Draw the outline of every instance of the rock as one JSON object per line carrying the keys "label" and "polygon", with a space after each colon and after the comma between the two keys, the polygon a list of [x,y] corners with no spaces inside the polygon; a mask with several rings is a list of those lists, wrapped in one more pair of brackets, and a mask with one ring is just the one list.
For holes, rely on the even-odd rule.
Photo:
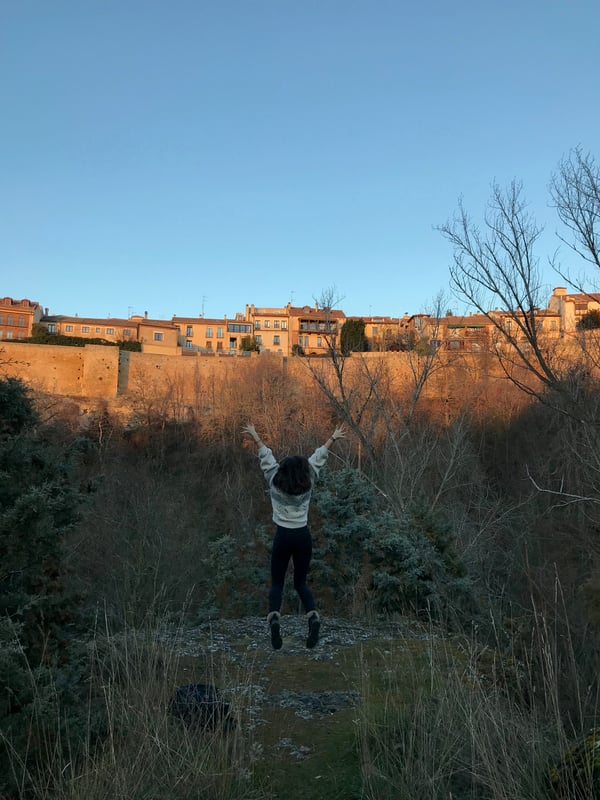
{"label": "rock", "polygon": [[229,704],[223,701],[220,690],[211,684],[186,684],[177,688],[170,704],[170,711],[192,729],[200,731],[214,731],[220,728],[225,732],[232,730],[236,726]]}

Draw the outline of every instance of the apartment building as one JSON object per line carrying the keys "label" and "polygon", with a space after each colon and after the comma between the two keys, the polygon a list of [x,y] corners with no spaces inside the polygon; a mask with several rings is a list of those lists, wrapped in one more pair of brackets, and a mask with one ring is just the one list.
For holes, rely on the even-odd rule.
{"label": "apartment building", "polygon": [[49,334],[53,334],[90,339],[101,339],[108,342],[137,341],[141,343],[143,352],[176,354],[178,343],[178,331],[171,321],[149,319],[147,315],[136,315],[126,319],[120,318],[97,318],[62,315],[46,315],[40,318],[40,324],[45,327]]}
{"label": "apartment building", "polygon": [[252,337],[253,331],[252,323],[246,319],[242,313],[238,312],[233,319],[224,318],[184,317],[173,316],[172,321],[178,330],[178,341],[182,355],[207,354],[234,354],[242,352],[242,340],[246,337]]}
{"label": "apartment building", "polygon": [[323,355],[327,353],[331,337],[339,335],[345,316],[339,309],[320,308],[318,304],[312,306],[294,307],[289,302],[286,306],[275,308],[258,307],[254,305],[246,305],[245,319],[252,324],[253,333],[261,352],[272,352],[285,355],[289,355],[299,352],[308,355]]}
{"label": "apartment building", "polygon": [[[514,314],[504,311],[497,310],[489,312],[492,319],[486,315],[474,312],[464,316],[448,314],[438,318],[424,314],[413,315],[401,324],[401,335],[413,347],[420,339],[447,350],[469,352],[485,351],[497,338],[500,328],[520,339],[523,335],[520,331]],[[538,334],[544,334],[548,339],[559,338],[561,330],[560,314],[550,309],[537,309],[535,315]]]}
{"label": "apartment building", "polygon": [[286,306],[278,308],[274,307],[257,307],[253,305],[246,305],[245,318],[252,326],[254,339],[262,352],[271,352],[282,355],[291,355],[290,332],[290,303]]}
{"label": "apartment building", "polygon": [[323,355],[327,353],[331,342],[334,337],[338,340],[345,317],[343,311],[329,308],[320,308],[317,303],[314,307],[307,306],[290,308],[290,344],[292,353],[298,351],[308,355]]}
{"label": "apartment building", "polygon": [[39,303],[25,299],[17,300],[10,297],[2,297],[0,301],[0,340],[23,339],[32,335],[33,325],[39,323],[43,315],[43,310]]}
{"label": "apartment building", "polygon": [[577,324],[582,317],[591,311],[600,309],[600,294],[594,293],[568,293],[566,287],[555,287],[547,307],[558,314],[560,318],[560,326],[561,330],[567,333],[573,333],[577,328]]}

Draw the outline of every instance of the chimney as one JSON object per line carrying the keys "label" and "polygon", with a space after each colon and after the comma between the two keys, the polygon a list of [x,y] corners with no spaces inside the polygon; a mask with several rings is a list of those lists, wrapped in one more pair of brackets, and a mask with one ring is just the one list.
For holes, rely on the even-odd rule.
{"label": "chimney", "polygon": [[145,311],[144,314],[144,318],[147,319],[148,319],[148,311]]}

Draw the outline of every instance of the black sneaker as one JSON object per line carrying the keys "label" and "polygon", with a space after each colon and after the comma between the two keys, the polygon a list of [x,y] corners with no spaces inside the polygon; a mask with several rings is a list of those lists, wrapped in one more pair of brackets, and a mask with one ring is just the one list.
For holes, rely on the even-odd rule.
{"label": "black sneaker", "polygon": [[282,645],[282,640],[280,628],[280,622],[279,617],[274,617],[270,623],[271,643],[273,648],[277,650],[281,649]]}
{"label": "black sneaker", "polygon": [[306,647],[310,649],[314,648],[319,641],[320,621],[318,614],[315,612],[309,616],[308,621],[309,632],[306,643]]}

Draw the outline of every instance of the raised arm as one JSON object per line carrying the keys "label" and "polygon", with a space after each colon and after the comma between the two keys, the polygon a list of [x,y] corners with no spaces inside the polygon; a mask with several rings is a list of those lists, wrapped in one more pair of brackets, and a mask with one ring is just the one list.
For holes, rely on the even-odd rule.
{"label": "raised arm", "polygon": [[271,449],[267,447],[257,433],[253,423],[248,423],[242,428],[242,432],[247,434],[252,437],[258,447],[258,454],[260,466],[268,483],[270,484],[275,474],[279,470],[279,465],[273,454]]}

